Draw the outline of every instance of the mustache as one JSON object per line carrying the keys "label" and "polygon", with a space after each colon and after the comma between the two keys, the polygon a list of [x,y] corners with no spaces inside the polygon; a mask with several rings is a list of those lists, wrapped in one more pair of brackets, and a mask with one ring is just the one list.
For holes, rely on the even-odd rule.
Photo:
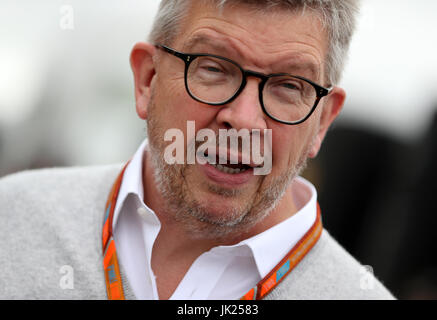
{"label": "mustache", "polygon": [[198,161],[205,165],[205,161],[211,164],[236,165],[245,165],[254,168],[254,175],[266,175],[270,173],[272,168],[272,131],[266,129],[262,135],[260,130],[253,130],[251,133],[248,129],[243,129],[239,131],[235,129],[226,130],[222,129],[218,134],[212,131],[208,131],[204,134],[199,134],[188,143],[187,150],[187,155],[192,157],[187,162],[194,164],[194,155],[196,155]]}

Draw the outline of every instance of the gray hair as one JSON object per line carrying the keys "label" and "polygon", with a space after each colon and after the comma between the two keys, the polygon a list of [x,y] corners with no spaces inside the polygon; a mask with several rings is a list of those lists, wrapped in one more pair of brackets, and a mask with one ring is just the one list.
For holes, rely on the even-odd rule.
{"label": "gray hair", "polygon": [[[266,9],[278,7],[287,8],[294,11],[301,10],[303,14],[307,9],[317,13],[319,16],[328,36],[328,53],[327,53],[325,70],[327,77],[326,81],[333,85],[337,84],[340,80],[347,58],[351,40],[356,24],[356,17],[359,10],[359,0],[208,0],[217,2],[217,8],[222,9],[226,3],[243,3],[253,5],[259,8]],[[181,24],[189,8],[190,0],[162,0],[149,37],[149,41],[153,43],[161,43],[168,44],[173,41],[178,32],[178,28]]]}

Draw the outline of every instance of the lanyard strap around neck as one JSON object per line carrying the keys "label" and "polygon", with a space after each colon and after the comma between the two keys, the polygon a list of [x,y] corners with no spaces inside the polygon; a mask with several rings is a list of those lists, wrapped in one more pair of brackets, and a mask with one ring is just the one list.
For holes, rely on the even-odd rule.
{"label": "lanyard strap around neck", "polygon": [[[117,178],[112,188],[106,203],[102,237],[103,263],[107,292],[108,300],[125,300],[119,264],[117,257],[115,244],[112,227],[115,208],[124,173],[127,167],[127,163]],[[269,274],[243,296],[240,300],[261,300],[275,288],[279,283],[283,281],[286,277],[298,264],[317,242],[321,235],[323,228],[321,220],[321,213],[319,205],[317,203],[317,215],[316,220],[310,229],[305,235]]]}
{"label": "lanyard strap around neck", "polygon": [[321,220],[321,212],[319,204],[317,202],[317,215],[316,220],[308,232],[304,236],[282,260],[279,264],[274,267],[257,285],[246,293],[240,300],[261,300],[273,290],[279,283],[283,281],[286,277],[298,264],[314,246],[320,238],[323,228]]}
{"label": "lanyard strap around neck", "polygon": [[113,217],[117,199],[124,173],[129,163],[127,163],[117,178],[112,188],[106,203],[105,212],[105,216],[103,225],[102,238],[103,263],[107,292],[108,300],[125,300],[123,289],[121,276],[116,251],[115,242],[113,238]]}

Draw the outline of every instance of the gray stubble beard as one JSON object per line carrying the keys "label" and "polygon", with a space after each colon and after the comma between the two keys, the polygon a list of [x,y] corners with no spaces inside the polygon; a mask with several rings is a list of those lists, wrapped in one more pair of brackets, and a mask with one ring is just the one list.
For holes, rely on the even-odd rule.
{"label": "gray stubble beard", "polygon": [[[230,213],[221,218],[212,219],[209,210],[193,197],[186,183],[185,175],[189,165],[170,165],[165,162],[164,155],[163,131],[156,122],[153,116],[153,106],[151,106],[147,123],[147,129],[149,140],[149,150],[152,163],[156,187],[164,200],[163,209],[166,215],[181,225],[189,236],[194,239],[204,239],[227,240],[241,236],[267,217],[276,207],[290,184],[303,170],[306,166],[309,149],[299,158],[295,166],[290,167],[286,173],[273,179],[269,188],[257,191],[254,201],[249,201],[241,206],[232,208]],[[224,202],[228,198],[238,196],[240,190],[230,190],[211,185],[207,185],[208,191],[222,196]]]}

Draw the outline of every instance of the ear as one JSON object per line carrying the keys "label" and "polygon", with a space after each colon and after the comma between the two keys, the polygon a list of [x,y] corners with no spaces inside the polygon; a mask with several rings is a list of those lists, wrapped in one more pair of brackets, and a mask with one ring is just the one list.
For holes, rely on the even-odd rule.
{"label": "ear", "polygon": [[330,126],[335,119],[339,114],[344,104],[346,98],[346,94],[344,90],[335,86],[331,93],[327,97],[323,98],[326,99],[321,113],[319,127],[318,132],[313,142],[309,155],[310,158],[315,158],[320,150],[323,141]]}
{"label": "ear", "polygon": [[156,73],[154,62],[154,57],[156,53],[156,47],[150,44],[142,42],[135,44],[135,45],[131,53],[130,60],[131,67],[134,75],[135,88],[136,108],[137,113],[141,119],[146,119],[149,102],[150,102],[151,94],[152,81]]}

